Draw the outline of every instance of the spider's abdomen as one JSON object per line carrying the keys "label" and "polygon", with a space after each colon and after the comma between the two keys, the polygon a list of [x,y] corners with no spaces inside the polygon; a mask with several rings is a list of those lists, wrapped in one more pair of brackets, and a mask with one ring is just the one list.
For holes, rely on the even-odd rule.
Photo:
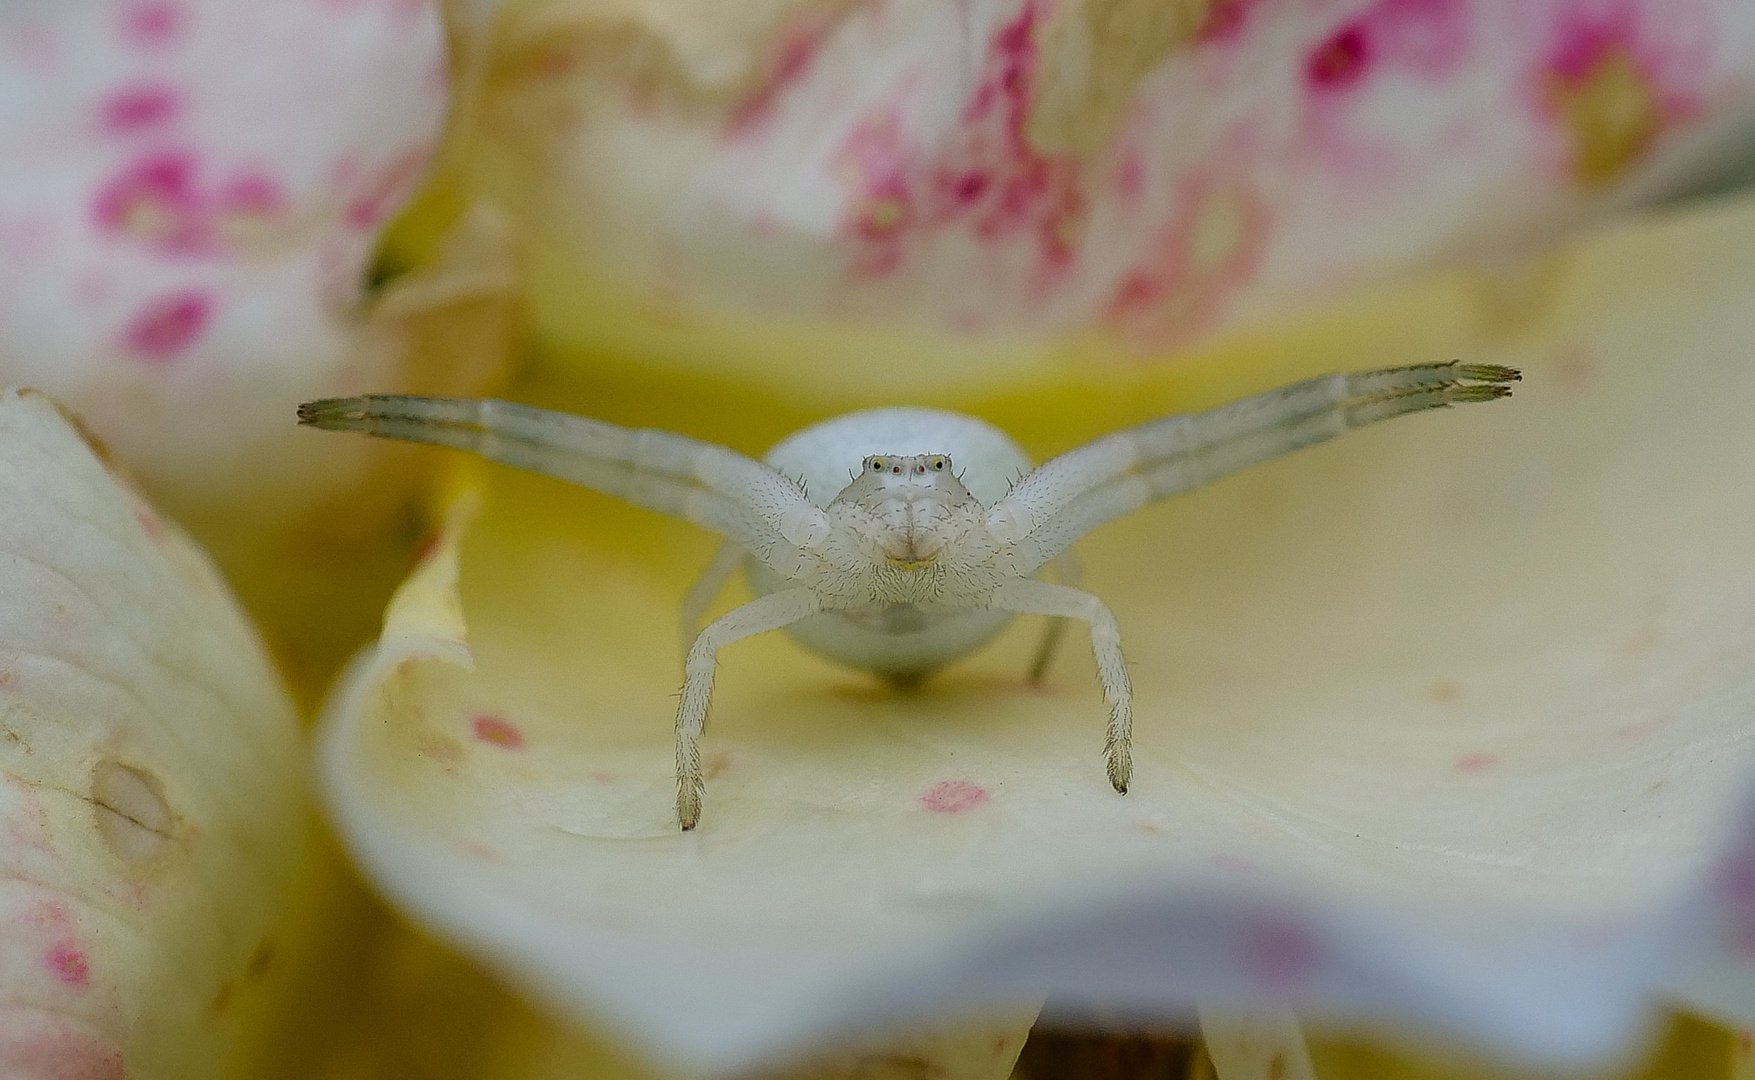
{"label": "spider's abdomen", "polygon": [[[1010,613],[979,608],[942,612],[909,604],[883,604],[869,610],[824,612],[788,626],[787,631],[804,646],[833,660],[887,677],[906,680],[923,676],[971,652],[993,639],[1013,617]],[[787,582],[754,560],[745,560],[745,573],[753,591],[763,594],[787,587]]]}
{"label": "spider's abdomen", "polygon": [[1032,469],[1028,457],[1006,433],[978,418],[941,410],[913,407],[888,407],[849,413],[802,429],[775,445],[763,460],[785,475],[804,481],[808,498],[819,508],[826,507],[858,476],[868,455],[947,455],[964,487],[987,507],[1005,495],[1013,483]]}

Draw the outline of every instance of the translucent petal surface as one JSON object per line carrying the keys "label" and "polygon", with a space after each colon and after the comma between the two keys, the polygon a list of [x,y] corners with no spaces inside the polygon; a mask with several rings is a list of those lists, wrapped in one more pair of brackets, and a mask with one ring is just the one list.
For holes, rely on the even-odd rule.
{"label": "translucent petal surface", "polygon": [[[1192,1019],[1193,999],[1291,999],[1305,1009],[1458,1032],[1509,1053],[1574,1061],[1621,1046],[1678,944],[1714,942],[1715,926],[1685,919],[1755,758],[1751,735],[1755,509],[1754,204],[1745,202],[1603,236],[1570,250],[1548,291],[1519,307],[1464,282],[1437,285],[1369,310],[1346,329],[1310,326],[1226,359],[1248,371],[1373,366],[1437,355],[1516,365],[1529,374],[1512,401],[1397,422],[1262,468],[1108,527],[1082,544],[1087,586],[1115,607],[1136,688],[1135,785],[1124,799],[1107,789],[1100,762],[1102,709],[1087,657],[1070,649],[1045,691],[1022,680],[1034,634],[1020,630],[911,695],[885,690],[809,656],[776,634],[722,655],[703,825],[681,836],[672,817],[670,721],[679,678],[673,610],[712,545],[686,529],[531,476],[493,472],[479,521],[453,531],[409,581],[331,709],[322,762],[335,820],[371,878],[409,910],[559,1003],[608,1021],[671,1061],[726,1069],[834,1031],[1037,993]],[[1027,444],[1190,406],[1142,369],[1099,416],[1073,376],[1060,393],[1011,407]],[[549,393],[550,402],[604,415],[614,395]],[[674,396],[677,416],[738,406]],[[704,434],[763,426],[740,412]],[[1385,355],[1418,339],[1423,356]]]}
{"label": "translucent petal surface", "polygon": [[301,756],[294,711],[251,630],[203,554],[111,474],[46,397],[0,393],[0,693],[0,1071],[9,1077],[78,1080],[194,1080],[218,1075],[275,964],[277,923],[286,913],[306,847]]}
{"label": "translucent petal surface", "polygon": [[645,5],[608,0],[465,3],[478,30],[480,175],[521,207],[539,255],[536,298],[548,331],[582,346],[745,371],[789,331],[817,336],[793,346],[809,377],[860,386],[882,328],[914,347],[947,336],[986,341],[896,360],[924,379],[978,378],[1032,350],[1017,343],[1049,330],[1098,332],[1123,351],[1161,355],[1212,332],[1356,284],[1460,260],[1493,261],[1535,250],[1580,221],[1690,182],[1704,152],[1748,145],[1755,69],[1755,11],[1737,0],[1340,0],[1068,0],[948,4],[932,0]]}

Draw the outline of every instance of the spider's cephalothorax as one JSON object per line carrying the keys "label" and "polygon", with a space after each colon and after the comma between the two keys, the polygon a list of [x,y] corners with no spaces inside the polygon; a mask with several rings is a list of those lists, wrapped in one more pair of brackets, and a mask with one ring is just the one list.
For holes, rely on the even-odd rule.
{"label": "spider's cephalothorax", "polygon": [[[1074,587],[1069,546],[1088,531],[1144,505],[1366,424],[1424,409],[1505,397],[1520,374],[1510,368],[1449,362],[1312,379],[1201,413],[1171,416],[1103,437],[1033,468],[1011,438],[981,420],[933,409],[870,409],[813,425],[776,445],[763,462],[676,433],[638,430],[500,401],[379,396],[317,401],[299,407],[302,424],[447,445],[568,480],[695,523],[727,538],[684,604],[685,680],[676,723],[677,811],[684,830],[698,823],[703,791],[698,749],[720,647],[755,633],[787,627],[804,645],[905,684],[989,641],[1015,613],[1055,618],[1031,675],[1041,674],[1063,618],[1086,621],[1110,718],[1104,752],[1109,781],[1124,794],[1131,775],[1131,695],[1114,617],[1099,599]],[[693,634],[703,614],[741,564],[758,596]],[[1051,569],[1058,583],[1037,578]]]}
{"label": "spider's cephalothorax", "polygon": [[901,571],[916,571],[932,566],[950,545],[980,526],[982,508],[950,469],[950,458],[943,454],[866,456],[855,479],[832,502],[829,510],[856,524],[867,555]]}
{"label": "spider's cephalothorax", "polygon": [[[986,513],[1030,467],[1028,457],[1003,431],[975,418],[924,408],[881,408],[845,415],[804,429],[773,447],[763,461],[778,472],[800,478],[811,504],[824,510],[826,534],[810,586],[824,599],[823,610],[787,628],[805,646],[848,665],[871,671],[899,685],[915,685],[931,672],[992,640],[1013,615],[972,600],[1000,582],[992,563],[993,544],[981,538]],[[729,540],[683,606],[684,635],[691,639],[709,605],[741,563],[755,593],[771,595],[798,584],[801,576],[778,573]]]}

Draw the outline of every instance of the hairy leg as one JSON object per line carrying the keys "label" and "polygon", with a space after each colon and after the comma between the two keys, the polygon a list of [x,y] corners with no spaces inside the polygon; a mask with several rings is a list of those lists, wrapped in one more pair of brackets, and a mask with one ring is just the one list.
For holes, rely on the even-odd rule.
{"label": "hairy leg", "polygon": [[804,588],[792,588],[757,598],[737,608],[711,623],[694,641],[688,651],[685,666],[685,679],[676,722],[677,813],[683,830],[694,829],[700,815],[704,786],[701,772],[698,741],[705,727],[719,649],[742,638],[784,627],[818,612],[821,606],[815,594]]}
{"label": "hairy leg", "polygon": [[1508,397],[1519,372],[1498,366],[1446,363],[1322,377],[1251,397],[1202,413],[1171,416],[1100,438],[1048,461],[1027,476],[988,511],[987,526],[996,539],[1011,546],[1010,569],[1019,576],[1028,575],[1089,531],[1146,503],[1188,491],[1249,466],[1340,435],[1350,430],[1422,410]]}
{"label": "hairy leg", "polygon": [[1108,777],[1117,792],[1126,794],[1131,776],[1131,689],[1120,646],[1118,625],[1108,607],[1094,595],[1067,586],[1030,579],[1010,581],[992,593],[989,603],[993,608],[1018,613],[1078,618],[1090,624],[1093,651],[1103,692],[1111,713],[1104,751]]}
{"label": "hairy leg", "polygon": [[795,577],[811,563],[829,528],[823,512],[808,501],[800,485],[770,467],[731,450],[675,433],[653,429],[630,429],[587,418],[496,400],[369,395],[353,398],[312,401],[299,405],[299,423],[326,430],[351,431],[466,450],[497,462],[549,475],[706,528],[736,542],[784,577]]}

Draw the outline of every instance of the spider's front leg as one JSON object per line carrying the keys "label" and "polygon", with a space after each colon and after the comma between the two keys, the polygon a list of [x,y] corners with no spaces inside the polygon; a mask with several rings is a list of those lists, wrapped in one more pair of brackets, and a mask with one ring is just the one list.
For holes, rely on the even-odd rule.
{"label": "spider's front leg", "polygon": [[1104,750],[1108,776],[1116,791],[1125,795],[1131,778],[1131,688],[1121,648],[1118,624],[1108,607],[1094,595],[1070,587],[1031,579],[1018,579],[1000,586],[989,598],[990,607],[1015,613],[1077,618],[1088,623],[1101,686],[1111,714]]}
{"label": "spider's front leg", "polygon": [[699,820],[704,790],[698,743],[706,723],[719,649],[742,638],[784,627],[821,611],[821,601],[812,590],[800,586],[765,595],[740,606],[711,623],[690,645],[685,664],[685,678],[676,723],[676,746],[677,812],[683,831],[693,829]]}

